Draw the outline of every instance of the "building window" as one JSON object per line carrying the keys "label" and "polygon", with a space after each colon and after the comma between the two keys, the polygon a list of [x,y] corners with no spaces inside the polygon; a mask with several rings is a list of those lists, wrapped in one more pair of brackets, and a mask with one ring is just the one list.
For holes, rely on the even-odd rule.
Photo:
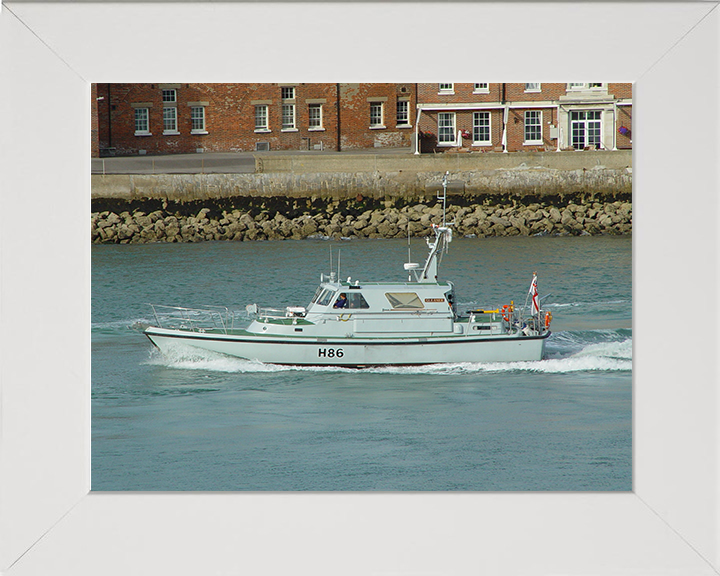
{"label": "building window", "polygon": [[541,84],[539,83],[525,83],[525,92],[540,92],[541,90]]}
{"label": "building window", "polygon": [[146,135],[151,135],[149,128],[149,108],[135,108],[135,136]]}
{"label": "building window", "polygon": [[370,128],[385,128],[384,124],[383,103],[381,102],[370,102]]}
{"label": "building window", "polygon": [[489,83],[475,83],[474,86],[473,92],[476,93],[489,93]]}
{"label": "building window", "polygon": [[396,120],[397,126],[410,126],[409,111],[409,100],[397,100],[396,116]]}
{"label": "building window", "polygon": [[439,83],[439,93],[442,94],[454,94],[454,83]]}
{"label": "building window", "polygon": [[322,104],[308,104],[309,120],[309,130],[323,130],[323,125]]}
{"label": "building window", "polygon": [[177,108],[173,106],[174,107],[163,107],[163,126],[164,134],[177,134]]}
{"label": "building window", "polygon": [[576,150],[581,150],[588,146],[601,147],[601,111],[581,111],[571,112],[571,144]]}
{"label": "building window", "polygon": [[575,90],[597,90],[602,89],[605,87],[604,83],[568,83],[568,90],[572,91]]}
{"label": "building window", "polygon": [[490,116],[490,112],[473,112],[473,143],[477,145],[487,145],[491,144]]}
{"label": "building window", "polygon": [[283,104],[281,109],[282,113],[282,130],[296,130],[295,119],[295,104]]}
{"label": "building window", "polygon": [[535,144],[542,143],[542,111],[536,110],[532,110],[524,112],[524,144]]}
{"label": "building window", "polygon": [[205,106],[192,106],[191,109],[191,133],[196,134],[202,134],[206,133],[206,129]]}
{"label": "building window", "polygon": [[177,103],[177,91],[174,89],[162,89],[162,99],[164,103]]}
{"label": "building window", "polygon": [[281,98],[283,102],[281,106],[281,131],[296,131],[296,110],[294,101],[296,96],[296,91],[294,86],[285,86],[281,88]]}
{"label": "building window", "polygon": [[255,131],[269,131],[268,114],[268,106],[264,104],[262,105],[255,105]]}
{"label": "building window", "polygon": [[438,113],[438,144],[450,145],[455,144],[456,140],[455,129],[455,113],[450,112],[446,113]]}

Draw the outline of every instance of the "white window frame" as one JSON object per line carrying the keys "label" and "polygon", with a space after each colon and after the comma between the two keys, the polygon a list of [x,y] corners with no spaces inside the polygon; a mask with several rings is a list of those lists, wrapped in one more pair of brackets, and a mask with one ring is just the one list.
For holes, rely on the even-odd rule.
{"label": "white window frame", "polygon": [[[524,113],[523,129],[524,133],[524,145],[537,145],[543,143],[543,127],[542,123],[543,119],[543,114],[542,110],[526,110]],[[538,126],[539,130],[539,139],[528,139],[528,126]],[[527,121],[529,117],[535,117],[538,121],[531,124]]]}
{"label": "white window frame", "polygon": [[177,89],[162,89],[162,99],[163,103],[177,103]]}
{"label": "white window frame", "polygon": [[295,86],[282,86],[281,89],[281,100],[295,100],[296,96]]}
{"label": "white window frame", "polygon": [[[438,129],[437,141],[439,146],[452,146],[457,143],[456,124],[456,112],[439,112],[437,121]],[[450,123],[447,125],[443,125],[443,118],[449,119]]]}
{"label": "white window frame", "polygon": [[475,94],[489,94],[489,83],[474,83],[473,92]]}
{"label": "white window frame", "polygon": [[281,132],[293,132],[298,131],[296,123],[296,104],[284,102],[281,106]]}
{"label": "white window frame", "polygon": [[397,99],[396,116],[396,127],[411,127],[410,120],[410,101],[406,99]]}
{"label": "white window frame", "polygon": [[206,121],[205,106],[196,105],[191,107],[191,134],[207,134]]}
{"label": "white window frame", "polygon": [[178,126],[178,120],[177,107],[173,106],[167,106],[163,108],[163,135],[179,135]]}
{"label": "white window frame", "polygon": [[[265,133],[270,132],[269,125],[269,110],[267,104],[256,104],[255,107],[254,118],[255,116],[255,128],[254,132],[259,133]],[[261,122],[259,124],[258,119],[260,118]]]}
{"label": "white window frame", "polygon": [[376,102],[370,102],[370,129],[382,129],[386,128],[384,121],[384,114],[385,110],[384,103],[385,102],[380,101]]}
{"label": "white window frame", "polygon": [[568,83],[567,91],[601,91],[607,89],[607,83]]}
{"label": "white window frame", "polygon": [[[323,123],[323,105],[320,103],[309,103],[308,106],[308,131],[324,131],[325,129]],[[313,111],[317,109],[317,118],[314,118]],[[318,122],[314,125],[312,124],[314,121]]]}
{"label": "white window frame", "polygon": [[[598,148],[602,147],[603,137],[602,131],[603,125],[603,115],[602,110],[574,110],[569,113],[570,131],[570,145],[577,150],[581,150],[590,145],[589,138],[591,126],[593,130],[597,130],[597,142],[592,143]],[[576,134],[577,133],[576,126],[581,126],[583,139],[581,147],[577,145]],[[588,113],[599,114],[599,118],[587,119]],[[583,114],[585,117],[575,119],[572,117],[577,114]]]}
{"label": "white window frame", "polygon": [[[477,111],[473,113],[473,145],[480,146],[490,146],[492,143],[492,136],[491,113],[488,111]],[[481,116],[487,119],[487,140],[476,139],[476,137],[479,133],[479,128],[486,126],[477,122]]]}
{"label": "white window frame", "polygon": [[525,83],[524,85],[525,87],[524,92],[527,93],[537,93],[541,92],[541,83]]}
{"label": "white window frame", "polygon": [[454,90],[454,83],[439,83],[438,86],[438,94],[443,95],[452,95],[455,93]]}
{"label": "white window frame", "polygon": [[[135,136],[151,136],[150,128],[149,107],[136,107],[134,110]],[[140,117],[144,112],[144,119]],[[144,121],[144,128],[142,127]]]}

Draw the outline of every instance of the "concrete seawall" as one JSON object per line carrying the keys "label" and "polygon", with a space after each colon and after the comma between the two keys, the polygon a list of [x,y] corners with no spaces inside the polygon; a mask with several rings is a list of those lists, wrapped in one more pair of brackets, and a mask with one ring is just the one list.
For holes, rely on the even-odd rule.
{"label": "concrete seawall", "polygon": [[256,155],[255,173],[211,174],[121,174],[92,176],[92,242],[101,243],[192,242],[211,240],[253,241],[318,237],[341,238],[386,238],[428,235],[431,224],[440,222],[437,194],[445,171],[450,172],[447,201],[449,221],[454,221],[456,233],[468,236],[630,234],[632,229],[632,156],[630,151],[612,152],[576,152],[520,154],[452,154],[415,156],[408,154]]}
{"label": "concrete seawall", "polygon": [[473,199],[484,196],[545,197],[605,196],[629,199],[632,189],[632,151],[587,151],[580,152],[515,153],[450,153],[439,155],[386,154],[260,155],[255,156],[256,170],[255,174],[136,174],[92,175],[92,200],[106,199],[127,200],[156,199],[182,203],[206,200],[242,197],[277,197],[296,198],[319,197],[337,199],[354,197],[424,199],[434,195],[439,190],[442,176],[446,171],[450,172],[449,193]]}

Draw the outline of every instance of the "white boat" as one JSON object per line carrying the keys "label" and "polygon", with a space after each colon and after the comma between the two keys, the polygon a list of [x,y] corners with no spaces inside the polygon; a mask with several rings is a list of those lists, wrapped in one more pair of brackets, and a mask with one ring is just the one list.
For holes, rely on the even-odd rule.
{"label": "white boat", "polygon": [[409,262],[403,265],[409,280],[402,282],[367,282],[348,278],[342,282],[333,272],[321,275],[319,287],[308,305],[288,307],[282,310],[247,306],[252,319],[248,327],[238,328],[233,313],[226,308],[194,309],[153,305],[156,325],[147,327],[143,333],[167,356],[205,351],[266,363],[289,365],[320,365],[358,367],[385,365],[413,365],[443,363],[537,361],[543,358],[545,343],[550,334],[551,314],[540,309],[537,288],[537,275],[533,276],[526,302],[531,301],[526,315],[526,306],[516,308],[514,302],[491,309],[457,310],[453,282],[438,280],[438,264],[452,239],[452,228],[445,223],[446,173],[443,182],[443,225],[433,225],[434,238],[427,240],[429,252],[423,265]]}

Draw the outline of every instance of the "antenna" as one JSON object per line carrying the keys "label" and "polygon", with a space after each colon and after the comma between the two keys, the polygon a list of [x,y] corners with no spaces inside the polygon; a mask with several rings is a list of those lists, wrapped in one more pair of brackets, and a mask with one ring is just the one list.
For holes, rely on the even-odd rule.
{"label": "antenna", "polygon": [[410,228],[409,223],[410,225],[410,220],[408,217],[407,228],[407,240],[408,258],[407,262],[411,262],[411,255],[410,236]]}
{"label": "antenna", "polygon": [[446,208],[447,190],[447,186],[449,171],[445,171],[447,172],[443,175],[442,183],[443,189],[442,196],[438,195],[437,199],[443,201],[443,217],[442,226],[445,227],[446,225]]}
{"label": "antenna", "polygon": [[340,274],[340,257],[341,251],[339,248],[338,252],[337,263],[337,275],[338,281],[339,281],[341,277]]}

